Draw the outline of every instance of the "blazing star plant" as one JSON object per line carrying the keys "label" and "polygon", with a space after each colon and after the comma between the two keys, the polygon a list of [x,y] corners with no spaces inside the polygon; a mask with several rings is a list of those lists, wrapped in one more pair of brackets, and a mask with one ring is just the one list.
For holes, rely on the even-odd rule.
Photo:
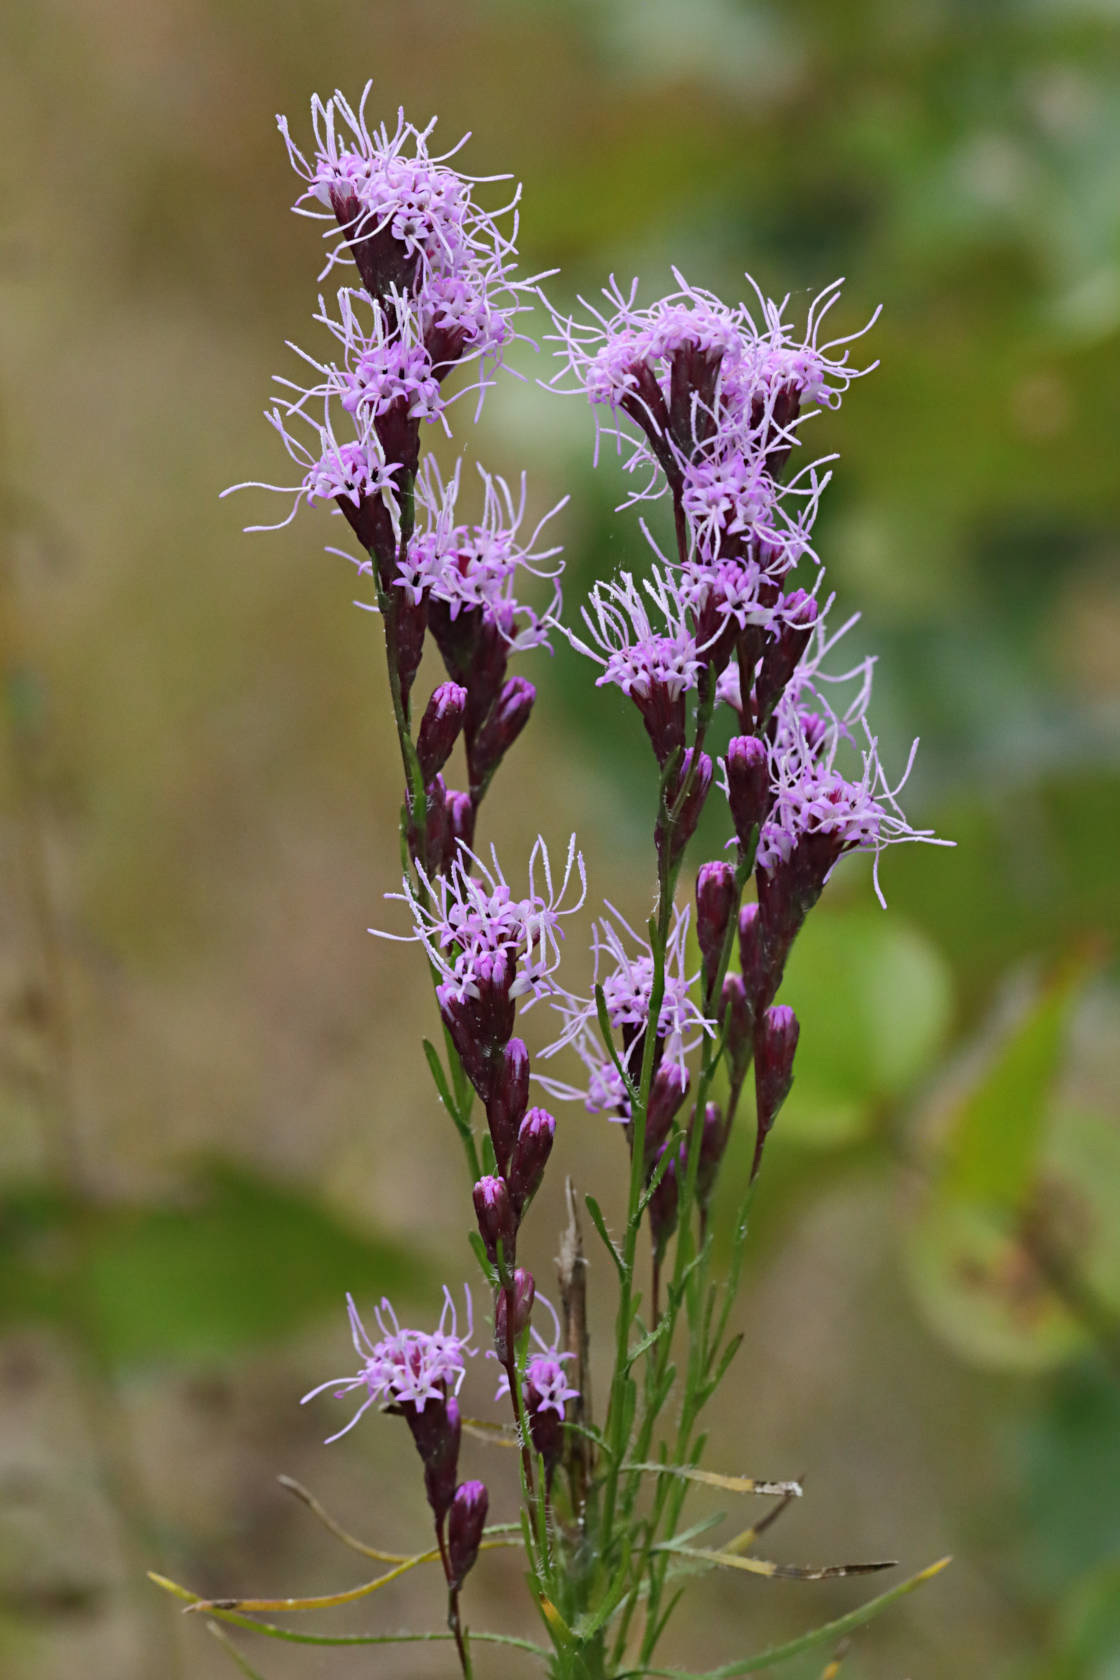
{"label": "blazing star plant", "polygon": [[[480,182],[431,149],[433,126],[374,127],[339,94],[312,103],[313,148],[305,154],[279,124],[301,187],[294,209],[323,224],[326,276],[345,282],[315,312],[321,349],[300,351],[304,382],[285,376],[267,417],[295,466],[295,483],[269,486],[302,507],[343,516],[383,634],[401,772],[402,907],[407,927],[431,973],[443,1051],[424,1041],[434,1084],[432,1147],[443,1110],[462,1147],[475,1220],[476,1302],[446,1293],[435,1329],[403,1328],[385,1299],[365,1317],[347,1300],[357,1370],[316,1385],[303,1399],[326,1412],[333,1442],[377,1410],[405,1421],[419,1457],[435,1547],[414,1557],[387,1555],[354,1540],[299,1488],[338,1539],[393,1566],[364,1586],[317,1600],[205,1600],[207,1611],[290,1638],[251,1614],[353,1601],[427,1561],[443,1569],[447,1631],[367,1639],[447,1638],[467,1678],[485,1641],[532,1652],[553,1676],[589,1680],[686,1672],[650,1666],[687,1578],[712,1568],[812,1579],[889,1568],[879,1562],[809,1568],[760,1560],[754,1542],[801,1487],[702,1468],[706,1409],[742,1342],[733,1321],[756,1182],[795,1069],[800,1024],[779,993],[792,943],[843,856],[863,851],[878,859],[889,844],[933,838],[909,825],[896,800],[914,757],[892,785],[867,720],[874,661],[834,669],[833,652],[853,620],[835,629],[812,534],[829,462],[801,460],[803,424],[818,409],[837,407],[855,377],[850,338],[826,338],[838,282],[817,297],[800,328],[749,280],[749,301],[728,304],[673,271],[674,289],[646,308],[612,280],[598,305],[566,318],[516,269],[517,190],[497,212],[479,203]],[[537,691],[510,661],[562,642],[592,663],[596,687],[617,689],[638,709],[651,747],[651,885],[592,921],[593,982],[586,996],[562,979],[564,936],[588,900],[587,870],[573,837],[552,853],[543,837],[510,880],[479,820],[486,793],[532,717]],[[526,518],[527,489],[486,472],[441,471],[423,443],[473,393],[475,420],[531,307],[547,309],[559,371],[549,384],[590,404],[599,448],[610,438],[633,487],[624,503],[667,501],[668,553],[643,521],[632,565],[596,583],[574,617],[562,611],[560,546]],[[519,1258],[522,1230],[548,1167],[558,1122],[533,1092],[617,1124],[626,1142],[626,1219],[613,1234],[594,1195],[583,1199],[606,1256],[615,1324],[602,1408],[591,1407],[586,1265],[574,1187],[558,1265],[558,1313]],[[520,1479],[521,1521],[488,1526],[488,1487],[458,1477],[464,1394],[485,1372],[470,1359],[487,1339]],[[546,1644],[466,1628],[460,1593],[483,1548],[518,1545]],[[776,1500],[765,1517],[720,1546],[703,1543],[718,1518],[690,1523],[685,1502],[696,1485]],[[842,1637],[938,1566],[780,1648],[727,1662],[715,1675],[742,1675]],[[702,810],[717,808],[727,842],[697,865],[689,856]],[[429,643],[446,673],[426,699],[414,687]],[[554,1026],[534,1056],[520,1030],[532,1008]],[[733,1128],[750,1129],[749,1173],[727,1165]],[[713,1223],[730,1218],[726,1263],[714,1266]],[[323,1394],[359,1402],[341,1426]],[[446,779],[459,743],[466,785]]]}

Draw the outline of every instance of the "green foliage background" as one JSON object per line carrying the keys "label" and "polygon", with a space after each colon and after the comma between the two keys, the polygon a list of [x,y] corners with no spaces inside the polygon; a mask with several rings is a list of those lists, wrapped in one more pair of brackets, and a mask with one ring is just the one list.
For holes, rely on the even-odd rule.
{"label": "green foliage background", "polygon": [[[390,1293],[420,1319],[468,1266],[466,1197],[419,1055],[417,1022],[431,1020],[420,965],[366,937],[395,871],[397,794],[376,636],[322,520],[263,539],[239,535],[270,503],[216,498],[230,479],[283,476],[260,410],[287,338],[308,338],[316,232],[287,213],[293,186],[271,114],[302,118],[310,91],[375,83],[371,109],[475,131],[464,166],[521,177],[524,271],[560,267],[560,298],[640,272],[650,299],[669,283],[668,265],[733,298],[748,267],[768,292],[806,298],[842,272],[849,328],[884,304],[868,348],[883,364],[815,434],[842,456],[818,531],[840,608],[864,613],[853,639],[879,652],[876,714],[888,765],[923,736],[907,811],[958,841],[955,853],[907,847],[884,859],[885,916],[858,865],[836,880],[798,948],[784,993],[804,1020],[797,1083],[767,1153],[741,1352],[709,1461],[740,1474],[805,1474],[810,1494],[772,1535],[774,1553],[795,1561],[956,1553],[952,1572],[863,1635],[844,1666],[854,1679],[1113,1680],[1120,1672],[1120,1044],[1112,943],[1117,924],[1120,342],[1120,14],[1112,0],[410,0],[272,0],[16,0],[0,24],[0,347],[3,356],[0,619],[9,730],[1,793],[0,1670],[21,1680],[232,1673],[198,1624],[171,1625],[139,1579],[146,1561],[205,1591],[292,1593],[350,1585],[361,1575],[272,1479],[282,1469],[309,1481],[348,1526],[394,1551],[426,1543],[420,1480],[391,1419],[324,1451],[325,1415],[294,1406],[302,1390],[349,1362],[340,1298]],[[593,892],[644,914],[653,777],[640,723],[564,652],[530,672],[543,689],[537,723],[495,785],[488,817],[507,858],[576,827],[593,866]],[[567,492],[568,597],[643,550],[612,462],[590,475],[591,417],[530,383],[493,394],[476,448],[499,471],[527,470],[540,508]],[[763,1645],[854,1604],[857,1587],[736,1580],[701,1586],[667,1656],[695,1669]],[[611,1209],[620,1140],[574,1110],[563,1114],[562,1165]],[[497,1553],[470,1584],[472,1622],[518,1631],[516,1566]],[[338,1628],[434,1626],[438,1613],[418,1573]],[[261,1657],[266,1675],[371,1673],[368,1655]],[[537,1274],[548,1275],[561,1168],[534,1216]],[[447,1672],[438,1647],[375,1659],[385,1675]],[[491,1451],[472,1441],[470,1472],[502,1478]],[[507,1653],[487,1673],[525,1672]]]}

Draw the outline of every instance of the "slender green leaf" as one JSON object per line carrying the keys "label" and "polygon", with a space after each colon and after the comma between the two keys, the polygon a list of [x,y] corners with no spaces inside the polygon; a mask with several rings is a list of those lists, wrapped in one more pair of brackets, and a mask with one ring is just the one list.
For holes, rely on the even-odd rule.
{"label": "slender green leaf", "polygon": [[585,1200],[593,1224],[609,1254],[621,1279],[625,1280],[625,1271],[621,1255],[607,1229],[605,1219],[599,1204],[593,1196],[587,1195]]}

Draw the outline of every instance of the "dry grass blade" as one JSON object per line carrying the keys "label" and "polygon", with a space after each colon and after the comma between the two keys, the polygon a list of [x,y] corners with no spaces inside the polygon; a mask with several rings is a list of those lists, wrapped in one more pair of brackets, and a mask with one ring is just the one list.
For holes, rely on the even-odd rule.
{"label": "dry grass blade", "polygon": [[874,1573],[897,1566],[895,1560],[866,1562],[821,1566],[804,1566],[776,1563],[765,1560],[742,1556],[728,1551],[718,1551],[675,1544],[668,1542],[653,1549],[680,1555],[718,1567],[728,1567],[764,1577],[806,1580],[816,1580]]}
{"label": "dry grass blade", "polygon": [[801,1497],[803,1490],[799,1480],[767,1480],[741,1476],[732,1476],[697,1468],[647,1462],[625,1463],[622,1470],[661,1475],[668,1475],[725,1491],[788,1499]]}
{"label": "dry grass blade", "polygon": [[389,1553],[363,1543],[343,1528],[325,1509],[312,1493],[296,1480],[285,1475],[281,1475],[276,1478],[280,1485],[299,1499],[338,1540],[352,1550],[375,1561],[391,1564],[402,1564],[408,1562],[408,1555]]}
{"label": "dry grass blade", "polygon": [[746,1552],[765,1531],[774,1523],[799,1495],[789,1492],[783,1496],[779,1502],[757,1522],[734,1537],[721,1549],[725,1552],[735,1554]]}

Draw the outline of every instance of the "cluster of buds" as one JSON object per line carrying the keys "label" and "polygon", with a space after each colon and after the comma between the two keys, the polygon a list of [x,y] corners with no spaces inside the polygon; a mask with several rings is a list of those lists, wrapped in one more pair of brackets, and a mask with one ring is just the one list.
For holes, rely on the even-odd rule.
{"label": "cluster of buds", "polygon": [[[363,102],[355,109],[338,93],[312,105],[315,147],[309,158],[293,143],[285,119],[279,121],[293,167],[305,184],[294,209],[327,223],[328,257],[321,279],[340,264],[355,270],[359,285],[343,286],[331,306],[321,297],[315,320],[333,342],[330,360],[297,351],[312,374],[308,383],[279,379],[284,395],[266,415],[302,475],[295,486],[257,485],[293,496],[287,524],[301,505],[327,504],[346,519],[363,552],[358,570],[372,576],[385,629],[386,651],[406,779],[407,839],[412,858],[432,875],[445,872],[473,839],[478,807],[499,764],[527,722],[536,696],[532,683],[507,673],[511,653],[547,642],[547,622],[515,598],[520,573],[552,580],[551,616],[559,607],[559,549],[542,544],[543,519],[523,533],[527,493],[480,469],[482,510],[476,522],[459,519],[460,465],[445,483],[430,457],[421,462],[422,430],[434,424],[449,432],[448,408],[472,390],[482,403],[537,281],[515,278],[516,190],[505,208],[492,213],[477,204],[474,180],[454,169],[428,146],[435,122],[421,131],[400,117],[395,130],[368,127]],[[413,731],[411,695],[429,633],[447,670]],[[441,773],[460,736],[464,742],[468,787],[449,789]],[[465,367],[470,378],[450,379]]]}

